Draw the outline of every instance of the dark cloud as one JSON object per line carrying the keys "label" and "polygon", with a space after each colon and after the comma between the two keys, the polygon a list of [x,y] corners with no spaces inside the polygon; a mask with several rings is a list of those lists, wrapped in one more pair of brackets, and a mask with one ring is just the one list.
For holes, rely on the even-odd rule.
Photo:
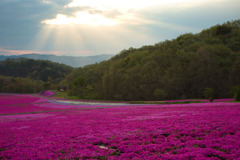
{"label": "dark cloud", "polygon": [[1,37],[0,42],[0,46],[7,46],[11,45],[21,49],[22,48],[26,46],[32,39],[33,36],[40,30],[42,26],[41,21],[47,18],[55,17],[56,13],[56,11],[63,7],[64,6],[60,6],[60,4],[64,5],[63,1],[59,0],[54,3],[54,5],[52,4],[45,3],[41,0],[1,0],[0,5],[0,35]]}

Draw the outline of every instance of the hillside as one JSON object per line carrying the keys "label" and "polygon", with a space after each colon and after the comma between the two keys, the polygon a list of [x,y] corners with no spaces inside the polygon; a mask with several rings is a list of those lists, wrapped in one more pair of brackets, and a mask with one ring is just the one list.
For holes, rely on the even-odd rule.
{"label": "hillside", "polygon": [[21,58],[10,58],[0,62],[0,93],[33,93],[40,92],[40,91],[52,88],[53,89],[57,87],[58,85],[57,84],[65,78],[67,74],[71,73],[73,69],[72,67],[66,65],[44,60],[37,60]]}
{"label": "hillside", "polygon": [[15,77],[30,78],[36,80],[40,80],[46,82],[47,82],[50,78],[53,83],[57,83],[63,80],[66,76],[66,75],[70,73],[73,69],[72,67],[66,65],[44,60],[35,60],[31,59],[19,58],[13,59],[15,58],[10,58],[0,62],[0,75],[4,76]]}
{"label": "hillside", "polygon": [[88,56],[80,56],[76,57],[72,56],[59,56],[53,55],[35,54],[24,54],[22,55],[18,55],[6,56],[0,55],[0,61],[2,61],[8,58],[21,58],[19,57],[25,58],[39,60],[48,60],[53,62],[65,64],[74,67],[82,67],[86,65],[97,63],[101,62],[102,61],[110,59],[113,55],[103,54],[104,55]]}
{"label": "hillside", "polygon": [[138,49],[130,48],[121,52],[107,61],[97,64],[86,66],[73,71],[65,80],[65,84],[69,86],[68,95],[77,95],[81,98],[115,99],[118,100],[153,100],[170,99],[193,98],[203,98],[206,88],[211,88],[214,92],[214,98],[231,97],[230,90],[235,86],[240,85],[240,19],[220,25],[216,25],[197,34],[188,33],[180,36],[175,39],[157,43],[156,45],[144,46]]}

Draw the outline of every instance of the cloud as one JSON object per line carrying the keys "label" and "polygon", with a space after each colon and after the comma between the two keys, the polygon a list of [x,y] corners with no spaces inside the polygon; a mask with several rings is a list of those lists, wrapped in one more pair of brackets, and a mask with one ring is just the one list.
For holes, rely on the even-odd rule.
{"label": "cloud", "polygon": [[91,14],[88,12],[76,12],[75,15],[70,17],[62,14],[57,14],[56,18],[54,19],[49,19],[42,21],[42,23],[54,25],[65,25],[80,24],[97,25],[114,25],[118,22],[111,19],[105,17],[99,14]]}
{"label": "cloud", "polygon": [[[229,1],[223,0],[213,0],[211,1],[205,0],[147,0],[149,1],[143,0],[123,0],[119,1],[105,0],[72,0],[71,2],[65,5],[60,13],[56,14],[54,18],[42,20],[42,24],[61,25],[80,25],[78,24],[87,25],[92,25],[96,26],[101,25],[108,25],[112,26],[117,25],[124,25],[128,26],[135,25],[150,25],[148,24],[165,26],[179,30],[192,28],[190,27],[184,27],[184,25],[176,25],[176,27],[170,25],[175,23],[170,22],[167,25],[168,20],[174,21],[178,21],[180,20],[174,17],[179,17],[179,15],[183,15],[187,17],[198,14],[197,12],[192,14],[186,13],[192,10],[196,10],[200,9],[199,13],[204,14],[203,10],[201,9],[207,6],[211,6],[210,9],[217,7],[221,4],[229,3]],[[156,18],[156,16],[163,17],[162,19]],[[143,14],[150,15],[148,17]]]}
{"label": "cloud", "polygon": [[72,0],[70,3],[65,6],[66,8],[71,7],[69,8],[86,6],[91,7],[101,9],[103,10],[111,8],[118,9],[122,11],[126,11],[132,9],[137,10],[145,8],[152,8],[152,7],[164,9],[165,8],[171,7],[176,8],[183,9],[195,7],[203,4],[207,5],[207,3],[211,4],[209,3],[215,4],[219,2],[226,1],[228,0],[211,0],[213,1],[205,0],[146,0],[130,0],[132,1],[126,0],[114,0],[116,1],[108,0]]}
{"label": "cloud", "polygon": [[[80,25],[78,24],[87,25],[91,25],[95,26],[104,25],[110,26],[119,25],[141,25],[143,24],[156,23],[151,20],[147,19],[144,19],[136,14],[135,9],[131,10],[134,6],[132,5],[140,4],[139,7],[147,3],[142,4],[145,0],[140,3],[134,3],[137,1],[133,0],[134,4],[132,1],[128,1],[128,5],[125,5],[127,1],[120,2],[122,1],[114,1],[114,2],[107,0],[98,1],[92,0],[83,0],[79,1],[75,0],[70,3],[64,6],[64,9],[52,19],[46,19],[40,22],[44,24],[57,25]],[[152,1],[156,1],[154,0],[149,0]]]}
{"label": "cloud", "polygon": [[42,2],[43,3],[52,5],[56,5],[63,6],[71,2],[71,0],[41,0]]}
{"label": "cloud", "polygon": [[49,16],[54,16],[56,12],[51,6],[44,4],[40,1],[24,0],[25,1],[19,0],[9,0],[5,1],[1,1],[0,8],[0,24],[1,22],[0,29],[0,45],[3,46],[8,46],[12,45],[17,48],[22,49],[31,41],[33,36],[41,27],[40,23],[39,22]]}
{"label": "cloud", "polygon": [[[4,56],[15,55],[30,54],[34,53],[41,54],[47,54],[62,55],[66,54],[67,53],[63,51],[53,50],[43,50],[45,51],[41,50],[21,50],[7,49],[3,47],[0,47],[0,55],[6,55]],[[71,54],[74,55],[80,55],[84,54],[87,55],[91,53],[91,51],[87,51],[88,50],[84,51],[76,51]]]}
{"label": "cloud", "polygon": [[7,49],[0,47],[0,54],[3,55],[19,55],[24,54],[39,53],[43,53],[41,51],[37,51],[23,50],[19,50]]}

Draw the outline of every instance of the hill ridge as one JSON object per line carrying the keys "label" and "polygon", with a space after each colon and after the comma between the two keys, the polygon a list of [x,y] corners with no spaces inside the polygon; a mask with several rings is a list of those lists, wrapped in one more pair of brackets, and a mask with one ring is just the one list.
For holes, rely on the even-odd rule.
{"label": "hill ridge", "polygon": [[110,58],[114,56],[110,54],[105,54],[89,56],[69,56],[65,55],[61,56],[52,54],[45,54],[31,53],[31,54],[13,55],[8,56],[2,55],[0,55],[0,61],[2,61],[8,58],[21,58],[19,57],[25,58],[39,60],[48,60],[54,62],[65,64],[74,67],[81,67],[92,64],[101,62],[102,61],[110,59]]}

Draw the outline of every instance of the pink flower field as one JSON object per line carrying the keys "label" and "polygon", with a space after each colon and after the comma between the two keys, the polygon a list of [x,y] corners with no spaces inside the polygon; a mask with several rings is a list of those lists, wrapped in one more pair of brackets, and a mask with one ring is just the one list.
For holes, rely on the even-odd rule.
{"label": "pink flower field", "polygon": [[221,160],[227,160],[240,159],[240,103],[234,102],[195,103],[189,104],[168,104],[164,105],[148,104],[142,105],[122,103],[90,103],[79,101],[58,100],[36,95],[10,94],[0,94],[0,159],[75,159],[122,159],[147,159],[152,160],[156,159],[171,160],[189,160],[193,159],[200,160],[204,159]]}

